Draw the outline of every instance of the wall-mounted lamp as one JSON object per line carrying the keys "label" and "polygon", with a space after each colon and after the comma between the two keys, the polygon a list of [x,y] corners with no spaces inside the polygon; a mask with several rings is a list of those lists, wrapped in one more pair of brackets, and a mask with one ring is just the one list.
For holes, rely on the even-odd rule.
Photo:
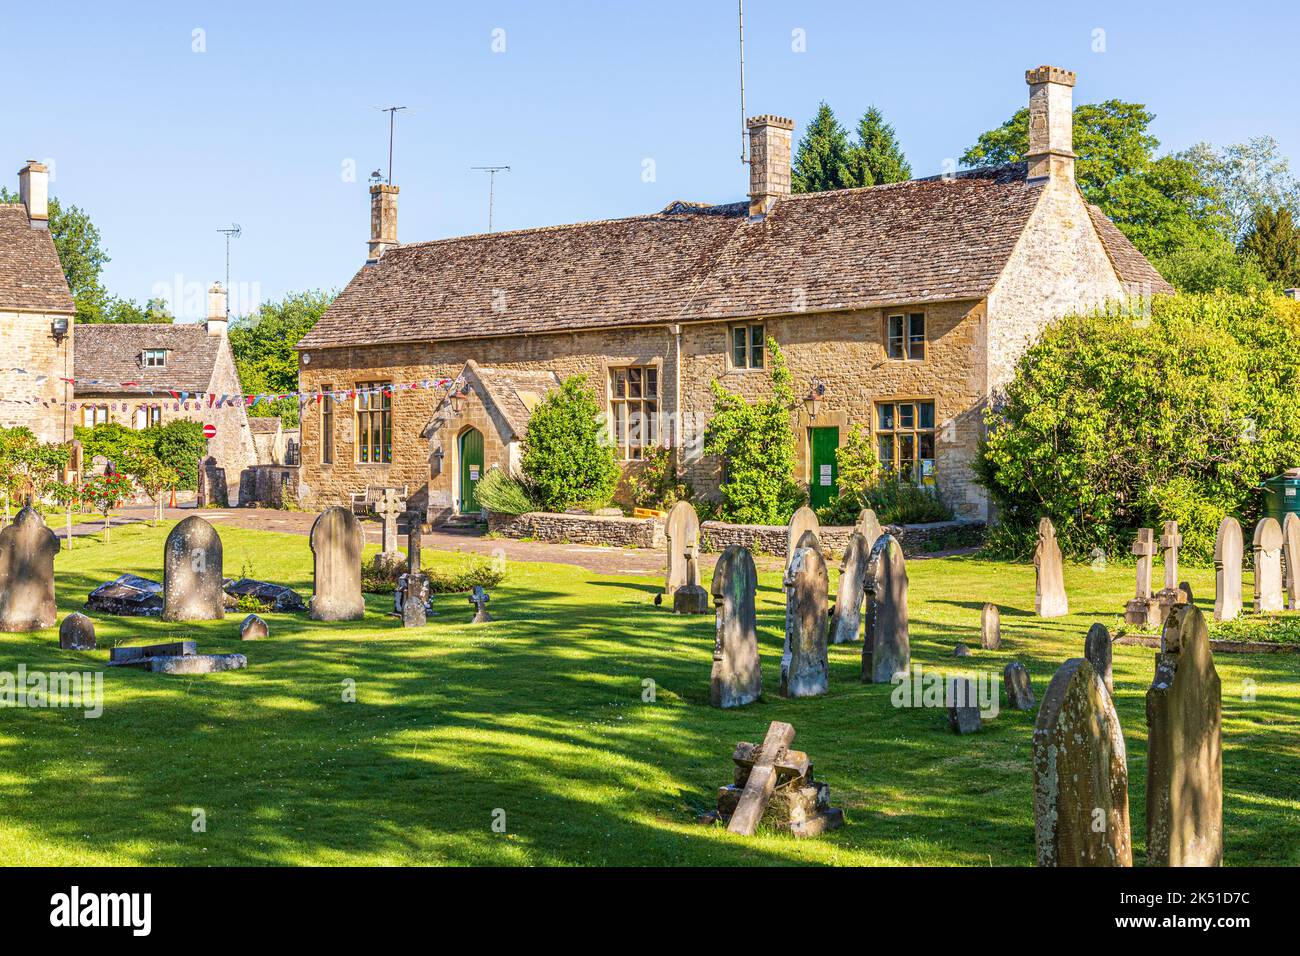
{"label": "wall-mounted lamp", "polygon": [[53,319],[51,325],[51,330],[56,341],[60,341],[68,334],[69,328],[69,322],[66,316],[58,316]]}
{"label": "wall-mounted lamp", "polygon": [[809,416],[813,421],[817,418],[826,390],[825,384],[819,379],[813,378],[810,383],[810,389],[804,401],[809,410]]}
{"label": "wall-mounted lamp", "polygon": [[459,415],[461,410],[461,404],[466,397],[470,394],[470,389],[468,383],[458,383],[453,386],[449,396],[451,402],[452,410],[454,415]]}

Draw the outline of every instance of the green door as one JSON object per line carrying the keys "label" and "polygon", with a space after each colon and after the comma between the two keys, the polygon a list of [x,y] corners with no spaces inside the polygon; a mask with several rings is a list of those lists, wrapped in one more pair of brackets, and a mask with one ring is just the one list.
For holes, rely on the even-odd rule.
{"label": "green door", "polygon": [[484,455],[482,432],[472,428],[464,432],[459,439],[460,473],[460,513],[465,514],[477,514],[480,510],[475,494],[476,485],[482,476]]}
{"label": "green door", "polygon": [[839,427],[817,427],[809,429],[810,468],[809,477],[809,492],[810,506],[815,510],[827,504],[838,494],[836,450],[839,444]]}

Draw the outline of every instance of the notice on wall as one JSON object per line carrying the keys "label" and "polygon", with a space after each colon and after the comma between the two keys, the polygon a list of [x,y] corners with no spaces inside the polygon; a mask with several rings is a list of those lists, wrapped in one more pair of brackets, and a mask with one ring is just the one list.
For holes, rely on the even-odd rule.
{"label": "notice on wall", "polygon": [[828,464],[822,464],[820,468],[819,482],[821,486],[826,486],[828,487],[832,485],[832,466]]}
{"label": "notice on wall", "polygon": [[479,481],[479,466],[471,465],[470,468],[470,481]]}

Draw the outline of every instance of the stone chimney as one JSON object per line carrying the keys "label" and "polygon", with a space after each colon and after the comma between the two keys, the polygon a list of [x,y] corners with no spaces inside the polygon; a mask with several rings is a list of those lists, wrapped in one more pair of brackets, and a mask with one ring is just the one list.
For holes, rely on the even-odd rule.
{"label": "stone chimney", "polygon": [[1029,110],[1029,148],[1026,155],[1029,180],[1054,179],[1074,181],[1074,154],[1072,140],[1072,92],[1076,79],[1074,72],[1047,65],[1026,71],[1026,81],[1030,87]]}
{"label": "stone chimney", "polygon": [[39,229],[48,229],[48,167],[34,160],[28,160],[27,164],[19,171],[19,192],[21,201],[26,207],[31,227]]}
{"label": "stone chimney", "polygon": [[208,290],[208,300],[206,324],[206,328],[209,335],[226,335],[228,325],[227,300],[227,292],[219,282],[215,282]]}
{"label": "stone chimney", "polygon": [[772,115],[763,115],[747,119],[747,126],[750,144],[750,216],[755,219],[765,216],[778,199],[791,194],[791,165],[793,120]]}
{"label": "stone chimney", "polygon": [[373,263],[378,261],[387,250],[398,245],[397,236],[397,196],[400,188],[389,184],[377,183],[370,186],[371,204],[371,236],[369,242],[368,262]]}

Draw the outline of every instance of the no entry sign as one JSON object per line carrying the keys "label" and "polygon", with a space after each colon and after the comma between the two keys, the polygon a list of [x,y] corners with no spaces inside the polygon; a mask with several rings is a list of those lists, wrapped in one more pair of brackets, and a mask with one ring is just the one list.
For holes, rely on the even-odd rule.
{"label": "no entry sign", "polygon": [[208,423],[203,426],[203,433],[206,439],[210,439],[214,438],[217,432],[216,426],[212,423]]}

